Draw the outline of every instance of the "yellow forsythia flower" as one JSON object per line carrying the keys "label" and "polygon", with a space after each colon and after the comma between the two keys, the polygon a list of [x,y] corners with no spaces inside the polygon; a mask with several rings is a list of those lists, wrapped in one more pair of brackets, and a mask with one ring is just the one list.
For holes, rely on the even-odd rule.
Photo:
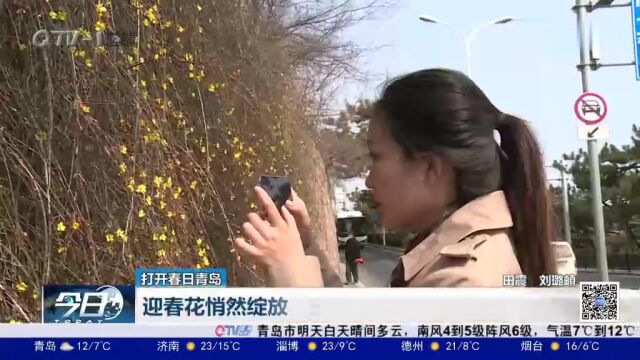
{"label": "yellow forsythia flower", "polygon": [[80,227],[80,223],[78,222],[73,222],[72,225],[72,229],[74,230],[78,230]]}
{"label": "yellow forsythia flower", "polygon": [[98,31],[104,31],[106,28],[106,24],[104,22],[100,21],[97,21],[95,25],[95,30]]}
{"label": "yellow forsythia flower", "polygon": [[118,229],[116,232],[116,236],[120,238],[123,242],[126,242],[127,240],[127,236],[123,230],[122,229]]}
{"label": "yellow forsythia flower", "polygon": [[87,113],[89,113],[91,110],[91,108],[87,105],[81,102],[79,105],[82,112]]}
{"label": "yellow forsythia flower", "polygon": [[16,288],[19,292],[23,292],[27,290],[28,286],[25,282],[21,281],[20,283],[16,284]]}
{"label": "yellow forsythia flower", "polygon": [[66,229],[66,224],[65,226],[64,222],[59,222],[56,227],[57,231],[60,232],[64,232]]}
{"label": "yellow forsythia flower", "polygon": [[96,11],[98,15],[102,15],[107,12],[107,8],[103,6],[103,4],[102,3],[98,3],[96,6]]}
{"label": "yellow forsythia flower", "polygon": [[64,11],[59,11],[57,15],[58,20],[63,21],[65,21],[66,20],[68,16],[66,12]]}
{"label": "yellow forsythia flower", "polygon": [[157,24],[158,21],[157,16],[155,11],[157,8],[157,6],[156,6],[149,8],[145,13],[146,17],[150,23]]}

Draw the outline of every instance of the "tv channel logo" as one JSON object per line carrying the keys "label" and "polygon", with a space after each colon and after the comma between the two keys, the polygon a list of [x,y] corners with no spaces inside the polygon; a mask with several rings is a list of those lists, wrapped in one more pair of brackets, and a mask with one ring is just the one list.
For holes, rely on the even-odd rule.
{"label": "tv channel logo", "polygon": [[217,325],[214,330],[214,332],[217,337],[221,337],[225,336],[230,337],[246,337],[251,335],[253,330],[253,325]]}
{"label": "tv channel logo", "polygon": [[101,286],[85,285],[44,285],[43,289],[42,304],[42,323],[135,323],[135,285],[118,285],[114,286],[108,285]]}

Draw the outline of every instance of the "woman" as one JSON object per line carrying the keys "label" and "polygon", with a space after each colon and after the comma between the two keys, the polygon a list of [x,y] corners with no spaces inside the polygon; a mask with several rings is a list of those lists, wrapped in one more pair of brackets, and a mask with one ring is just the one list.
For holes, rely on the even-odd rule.
{"label": "woman", "polygon": [[[502,285],[503,275],[527,275],[529,286],[538,286],[540,275],[556,273],[551,244],[553,234],[548,196],[540,148],[532,132],[523,120],[499,111],[473,81],[460,72],[443,69],[429,69],[415,72],[394,80],[386,85],[380,99],[375,103],[369,131],[369,144],[372,167],[366,183],[371,190],[376,208],[381,214],[381,222],[385,227],[413,231],[420,234],[406,248],[391,276],[390,286],[447,287],[497,287]],[[301,200],[297,197],[279,212],[265,193],[256,188],[257,195],[268,213],[265,221],[253,213],[243,226],[246,237],[252,241],[251,245],[239,237],[235,242],[240,251],[267,266],[270,286],[327,286],[335,283],[326,276],[326,257],[316,251],[305,250],[299,233],[308,234],[310,221]],[[494,129],[500,134],[500,144],[494,138]]]}

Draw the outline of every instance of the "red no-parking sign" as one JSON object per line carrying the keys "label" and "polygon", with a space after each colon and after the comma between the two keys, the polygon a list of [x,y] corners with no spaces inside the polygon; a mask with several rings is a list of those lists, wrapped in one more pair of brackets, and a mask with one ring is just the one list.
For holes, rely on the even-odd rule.
{"label": "red no-parking sign", "polygon": [[586,92],[579,96],[574,105],[574,110],[576,115],[580,121],[587,125],[594,125],[600,123],[606,116],[608,110],[607,105],[603,97],[596,93]]}

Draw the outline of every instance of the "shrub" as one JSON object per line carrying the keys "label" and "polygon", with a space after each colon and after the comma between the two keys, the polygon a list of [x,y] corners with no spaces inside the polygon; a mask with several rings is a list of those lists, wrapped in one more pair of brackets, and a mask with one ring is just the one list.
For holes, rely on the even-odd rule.
{"label": "shrub", "polygon": [[[298,45],[306,25],[308,43],[318,39],[317,24],[293,21],[294,27],[285,27],[286,18],[311,14],[292,11],[293,2],[229,1],[204,2],[114,1],[63,1],[5,2],[0,18],[0,64],[0,283],[0,322],[7,319],[38,320],[41,283],[131,283],[135,267],[227,267],[230,285],[260,285],[255,267],[241,266],[229,240],[237,234],[247,212],[257,207],[246,194],[262,173],[288,173],[314,216],[323,216],[316,225],[325,231],[328,197],[322,164],[313,142],[310,123],[304,121],[310,109],[319,109],[312,96],[300,97],[310,89],[308,78],[300,74],[315,60],[330,53],[331,42],[316,44],[316,51]],[[49,46],[40,50],[27,42],[40,29],[77,29],[86,35],[102,29],[136,34],[138,41],[131,46],[97,47],[94,41],[81,41],[77,48]]]}

